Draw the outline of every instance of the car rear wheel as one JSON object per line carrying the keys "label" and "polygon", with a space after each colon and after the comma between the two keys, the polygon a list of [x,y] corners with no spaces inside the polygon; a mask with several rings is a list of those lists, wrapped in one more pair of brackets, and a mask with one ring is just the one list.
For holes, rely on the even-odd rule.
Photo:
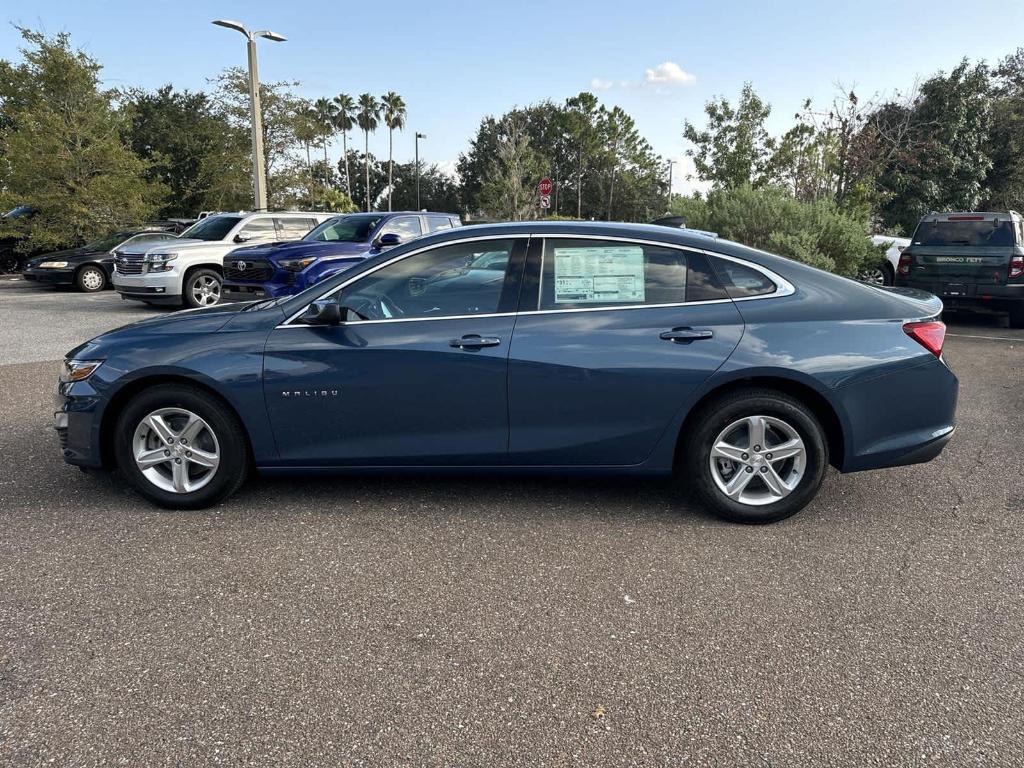
{"label": "car rear wheel", "polygon": [[185,283],[184,294],[185,305],[192,308],[216,305],[221,299],[222,279],[217,272],[207,269],[201,269],[189,274]]}
{"label": "car rear wheel", "polygon": [[719,516],[740,523],[759,524],[777,521],[795,514],[814,498],[823,480],[828,461],[827,444],[823,430],[811,411],[794,398],[776,391],[751,389],[732,393],[707,404],[696,416],[694,427],[684,445],[680,465],[682,482],[693,489],[704,503]]}
{"label": "car rear wheel", "polygon": [[83,292],[90,293],[102,291],[107,286],[107,277],[102,268],[94,265],[87,265],[79,269],[75,277],[75,284],[78,290]]}
{"label": "car rear wheel", "polygon": [[119,469],[142,495],[159,506],[174,509],[198,509],[214,504],[235,492],[245,480],[249,466],[248,445],[244,431],[236,416],[217,398],[199,389],[182,385],[158,385],[144,391],[131,400],[118,419],[115,437],[115,452]]}

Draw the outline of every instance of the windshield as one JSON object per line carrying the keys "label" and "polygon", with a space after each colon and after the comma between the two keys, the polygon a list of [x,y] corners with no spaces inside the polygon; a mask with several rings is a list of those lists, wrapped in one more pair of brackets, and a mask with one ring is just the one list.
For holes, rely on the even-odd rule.
{"label": "windshield", "polygon": [[238,216],[226,216],[220,215],[207,217],[186,230],[181,234],[181,238],[196,239],[210,241],[222,241],[227,235],[242,218]]}
{"label": "windshield", "polygon": [[108,251],[122,242],[129,236],[128,233],[116,233],[86,244],[83,249],[90,252]]}
{"label": "windshield", "polygon": [[309,241],[350,242],[359,243],[368,241],[370,232],[374,230],[382,217],[375,214],[352,214],[332,219],[325,222],[308,233],[303,239]]}
{"label": "windshield", "polygon": [[1012,247],[1014,243],[1013,230],[1009,220],[974,220],[972,221],[938,221],[922,222],[918,227],[912,239],[913,245],[934,246],[949,246]]}

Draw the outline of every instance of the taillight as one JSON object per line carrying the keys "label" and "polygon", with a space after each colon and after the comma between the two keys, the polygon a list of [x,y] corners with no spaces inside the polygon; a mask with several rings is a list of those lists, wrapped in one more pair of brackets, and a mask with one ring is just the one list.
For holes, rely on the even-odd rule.
{"label": "taillight", "polygon": [[900,254],[897,271],[901,275],[909,275],[911,270],[911,255],[904,252]]}
{"label": "taillight", "polygon": [[939,321],[927,321],[925,322],[912,322],[904,323],[903,328],[904,332],[937,357],[941,356],[946,328],[945,324]]}
{"label": "taillight", "polygon": [[1024,256],[1016,255],[1011,258],[1009,267],[1008,278],[1012,280],[1021,277],[1024,273]]}

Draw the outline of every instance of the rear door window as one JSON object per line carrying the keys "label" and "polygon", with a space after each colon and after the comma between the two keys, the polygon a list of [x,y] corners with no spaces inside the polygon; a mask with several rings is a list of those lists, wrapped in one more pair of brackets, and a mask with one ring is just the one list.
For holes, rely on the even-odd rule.
{"label": "rear door window", "polygon": [[544,241],[541,259],[539,295],[537,309],[554,310],[646,305],[651,306],[728,298],[703,255],[675,248],[650,244],[613,241],[550,238]]}
{"label": "rear door window", "polygon": [[300,239],[312,229],[316,226],[316,220],[311,218],[289,217],[275,219],[278,237],[283,240],[296,240]]}
{"label": "rear door window", "polygon": [[433,232],[452,228],[452,222],[448,217],[436,216],[426,216],[428,231]]}
{"label": "rear door window", "polygon": [[238,234],[249,240],[272,240],[277,238],[277,232],[273,218],[267,217],[260,217],[249,220],[245,223]]}
{"label": "rear door window", "polygon": [[1009,220],[966,220],[930,221],[920,223],[912,239],[913,245],[924,246],[1008,247],[1015,245],[1013,226]]}
{"label": "rear door window", "polygon": [[403,243],[419,236],[422,234],[422,229],[419,216],[400,216],[391,219],[385,222],[378,233],[378,237],[387,234],[398,234]]}

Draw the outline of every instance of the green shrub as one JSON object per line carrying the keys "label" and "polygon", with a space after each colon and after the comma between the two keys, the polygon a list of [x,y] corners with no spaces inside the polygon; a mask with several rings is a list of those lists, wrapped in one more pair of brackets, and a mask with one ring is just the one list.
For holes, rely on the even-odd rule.
{"label": "green shrub", "polygon": [[873,245],[868,238],[866,223],[841,211],[830,201],[803,202],[779,188],[755,188],[744,186],[712,191],[705,200],[697,196],[674,198],[671,208],[674,214],[684,216],[689,227],[714,231],[724,238],[790,258],[812,266],[852,277],[867,266],[879,263],[884,257],[884,249]]}

